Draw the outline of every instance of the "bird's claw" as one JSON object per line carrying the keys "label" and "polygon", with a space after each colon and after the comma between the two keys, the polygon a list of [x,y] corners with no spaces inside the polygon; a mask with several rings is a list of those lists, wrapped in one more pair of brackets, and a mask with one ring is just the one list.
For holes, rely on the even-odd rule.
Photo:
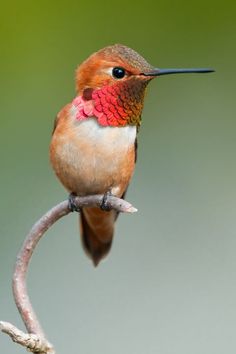
{"label": "bird's claw", "polygon": [[111,196],[112,196],[112,195],[111,191],[108,191],[105,193],[104,194],[102,201],[100,205],[101,210],[106,211],[110,211],[112,208],[109,206],[107,200],[108,202],[108,197]]}
{"label": "bird's claw", "polygon": [[75,201],[76,195],[73,193],[71,193],[68,198],[68,207],[71,212],[75,212],[74,211],[78,212],[82,211],[80,209],[77,205]]}

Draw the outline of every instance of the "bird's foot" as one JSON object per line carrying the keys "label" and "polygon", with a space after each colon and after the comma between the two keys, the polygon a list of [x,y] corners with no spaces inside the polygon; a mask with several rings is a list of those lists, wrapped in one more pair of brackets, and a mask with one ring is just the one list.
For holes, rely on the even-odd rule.
{"label": "bird's foot", "polygon": [[106,192],[105,192],[101,203],[100,206],[101,210],[106,211],[110,211],[112,209],[108,204],[108,197],[111,196],[112,196],[112,194],[110,190]]}
{"label": "bird's foot", "polygon": [[70,193],[70,194],[68,198],[68,207],[71,212],[77,211],[75,212],[80,212],[80,209],[77,205],[75,201],[76,195],[74,193]]}

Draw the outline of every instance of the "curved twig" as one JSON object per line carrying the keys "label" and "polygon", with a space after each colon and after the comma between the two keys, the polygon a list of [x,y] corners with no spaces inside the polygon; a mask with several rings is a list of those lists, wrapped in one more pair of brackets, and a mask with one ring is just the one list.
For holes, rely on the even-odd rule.
{"label": "curved twig", "polygon": [[[34,250],[37,244],[46,231],[58,220],[62,217],[70,213],[68,200],[66,200],[57,205],[50,210],[36,222],[27,236],[17,257],[12,283],[14,299],[20,314],[29,334],[25,334],[12,325],[6,322],[0,322],[0,329],[4,332],[10,335],[13,340],[26,347],[32,352],[44,354],[47,353],[55,353],[52,345],[48,342],[37,317],[32,306],[27,292],[26,279],[27,272],[30,260]],[[125,200],[110,196],[109,195],[106,202],[107,206],[120,212],[128,212],[132,213],[138,210]],[[78,208],[86,207],[100,206],[103,199],[103,195],[91,195],[93,196],[77,197],[73,200]]]}

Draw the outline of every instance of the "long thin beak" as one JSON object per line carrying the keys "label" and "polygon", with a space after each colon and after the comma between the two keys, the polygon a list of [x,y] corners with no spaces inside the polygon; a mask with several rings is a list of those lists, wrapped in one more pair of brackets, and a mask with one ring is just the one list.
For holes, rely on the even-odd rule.
{"label": "long thin beak", "polygon": [[162,69],[156,68],[149,72],[140,73],[142,74],[140,75],[149,76],[158,76],[172,74],[191,73],[206,73],[213,72],[216,70],[209,68],[182,68]]}

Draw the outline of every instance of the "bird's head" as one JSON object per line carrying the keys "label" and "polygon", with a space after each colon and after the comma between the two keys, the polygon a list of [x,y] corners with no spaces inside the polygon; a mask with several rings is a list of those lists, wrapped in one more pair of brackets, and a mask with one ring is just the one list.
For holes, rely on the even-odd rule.
{"label": "bird's head", "polygon": [[78,93],[81,94],[85,88],[99,89],[106,86],[121,85],[133,78],[143,80],[142,75],[140,78],[140,73],[152,70],[153,68],[142,56],[130,48],[116,43],[115,45],[106,47],[93,54],[78,67],[76,75],[76,82]]}
{"label": "bird's head", "polygon": [[140,125],[145,93],[147,85],[153,78],[162,75],[174,73],[208,72],[212,69],[156,69],[145,60],[142,56],[132,49],[123,45],[117,44],[104,48],[93,54],[79,66],[76,72],[76,87],[79,100],[75,101],[80,107],[85,106],[80,115],[82,120],[86,116],[96,116],[100,125],[110,126]]}

